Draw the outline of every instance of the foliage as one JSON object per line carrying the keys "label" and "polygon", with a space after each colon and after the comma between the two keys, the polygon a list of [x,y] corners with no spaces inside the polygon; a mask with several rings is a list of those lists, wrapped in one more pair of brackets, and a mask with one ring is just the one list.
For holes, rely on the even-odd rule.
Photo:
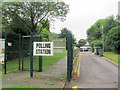
{"label": "foliage", "polygon": [[50,29],[49,31],[50,24],[48,20],[43,20],[42,22],[37,25],[37,30],[36,28],[37,32],[36,34],[39,35],[39,33],[41,37],[42,35],[42,41],[49,41],[50,37]]}
{"label": "foliage", "polygon": [[61,33],[59,35],[60,38],[66,38],[68,33],[70,34],[73,33],[66,28],[62,28]]}
{"label": "foliage", "polygon": [[105,42],[106,48],[108,51],[112,51],[116,53],[120,53],[119,51],[120,45],[120,36],[119,38],[120,34],[120,26],[116,26],[118,27],[115,27],[109,30],[108,34],[107,34]]}
{"label": "foliage", "polygon": [[[26,25],[29,29],[30,31],[35,33],[37,32],[36,29],[38,24],[42,22],[42,20],[47,19],[45,20],[49,19],[49,21],[50,21],[55,18],[62,20],[64,20],[69,10],[69,6],[67,5],[63,2],[52,2],[54,1],[50,2],[32,2],[26,1],[28,2],[4,2],[2,5],[2,13],[4,18],[9,22],[14,21],[14,19],[17,19],[19,24],[21,24],[21,22]],[[29,22],[28,23],[25,19],[27,18],[29,20],[31,21]]]}
{"label": "foliage", "polygon": [[[110,37],[109,39],[107,35],[111,29],[118,26],[119,24],[118,19],[114,19],[116,18],[114,16],[110,16],[108,17],[104,19],[99,19],[96,23],[95,21],[95,25],[94,23],[89,29],[88,27],[87,34],[87,40],[90,45],[91,45],[92,49],[93,52],[94,50],[94,46],[102,46],[102,43],[104,43],[104,47],[105,51],[109,51],[113,50],[114,47],[114,52],[118,49],[115,49],[116,47],[114,44],[112,45],[113,42],[112,41],[110,45],[108,41],[111,41]],[[118,36],[116,31],[116,36],[114,37],[117,37]],[[118,44],[117,42],[119,41],[113,41],[116,42]],[[119,17],[118,15],[117,17]],[[113,33],[112,31],[111,33]]]}
{"label": "foliage", "polygon": [[118,22],[115,20],[114,16],[108,16],[110,17],[106,18],[104,23],[103,24],[103,32],[105,36],[109,31],[111,29],[114,27],[118,26]]}
{"label": "foliage", "polygon": [[80,39],[78,42],[77,47],[79,47],[80,49],[80,47],[85,45],[87,42],[85,39]]}
{"label": "foliage", "polygon": [[50,22],[48,20],[47,18],[47,20],[43,20],[38,24],[36,29],[37,31],[36,35],[37,33],[39,35],[42,31],[44,29],[48,30],[50,32],[49,28],[50,26]]}
{"label": "foliage", "polygon": [[59,38],[66,38],[67,36],[67,34],[72,34],[72,40],[73,44],[76,44],[76,38],[75,40],[74,36],[71,31],[70,31],[66,28],[62,28],[60,35],[59,33]]}
{"label": "foliage", "polygon": [[[17,37],[15,35],[19,36],[18,33],[20,33],[22,35],[30,35],[30,32],[34,32],[35,36],[36,34],[40,34],[42,37],[43,41],[49,41],[50,37],[50,29],[49,31],[50,21],[51,21],[55,18],[59,19],[63,21],[65,18],[69,10],[69,6],[63,2],[53,2],[55,1],[49,2],[45,1],[41,2],[32,2],[26,1],[28,2],[3,2],[2,5],[2,24],[2,37],[4,37],[5,29],[7,32],[7,39],[10,39],[8,40],[10,43],[11,41],[14,46],[10,47],[7,46],[7,57],[9,57],[8,60],[19,57],[18,56],[18,44],[19,37],[15,38]],[[27,42],[24,46],[25,50],[25,54],[28,54],[29,48],[29,39],[27,39],[26,42]]]}
{"label": "foliage", "polygon": [[49,33],[47,29],[45,28],[41,31],[40,36],[42,36],[42,41],[44,42],[48,42],[49,40]]}
{"label": "foliage", "polygon": [[102,47],[102,41],[98,40],[93,40],[95,41],[91,42],[91,44],[93,47],[97,47],[98,46]]}
{"label": "foliage", "polygon": [[58,38],[59,38],[59,34],[52,32],[51,31],[52,37],[53,39]]}
{"label": "foliage", "polygon": [[99,20],[87,30],[87,34],[88,38],[87,36],[87,41],[90,43],[93,41],[98,39],[101,40],[102,30],[101,26],[104,21],[105,20],[101,19]]}

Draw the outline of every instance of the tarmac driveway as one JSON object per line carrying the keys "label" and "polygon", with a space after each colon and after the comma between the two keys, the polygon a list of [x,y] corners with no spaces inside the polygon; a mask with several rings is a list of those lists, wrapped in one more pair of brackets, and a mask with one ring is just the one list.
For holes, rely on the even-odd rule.
{"label": "tarmac driveway", "polygon": [[94,53],[88,52],[82,52],[81,54],[81,58],[80,62],[81,60],[80,64],[81,62],[80,71],[80,76],[78,80],[76,81],[71,81],[71,82],[68,87],[70,88],[74,86],[78,86],[78,88],[118,88],[118,67],[112,63],[98,56],[93,54]]}

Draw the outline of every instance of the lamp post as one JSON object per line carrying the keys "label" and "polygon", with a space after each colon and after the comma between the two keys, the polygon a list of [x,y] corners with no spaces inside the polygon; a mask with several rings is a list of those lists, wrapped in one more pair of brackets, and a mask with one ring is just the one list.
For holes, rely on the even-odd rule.
{"label": "lamp post", "polygon": [[103,40],[102,45],[103,53],[104,51],[104,35],[103,28],[103,24],[102,27],[102,42]]}

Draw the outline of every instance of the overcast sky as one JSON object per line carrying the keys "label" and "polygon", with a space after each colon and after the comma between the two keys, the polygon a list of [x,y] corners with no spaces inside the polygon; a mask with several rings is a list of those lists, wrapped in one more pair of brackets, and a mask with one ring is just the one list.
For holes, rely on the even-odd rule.
{"label": "overcast sky", "polygon": [[87,38],[86,31],[89,27],[95,23],[98,19],[103,19],[107,17],[112,15],[116,16],[118,13],[118,3],[120,0],[62,0],[64,1],[68,4],[70,5],[70,11],[67,16],[66,21],[62,22],[60,20],[56,20],[51,26],[51,32],[61,33],[60,32],[60,30],[65,27],[69,29],[74,35],[78,42],[79,39],[85,39]]}

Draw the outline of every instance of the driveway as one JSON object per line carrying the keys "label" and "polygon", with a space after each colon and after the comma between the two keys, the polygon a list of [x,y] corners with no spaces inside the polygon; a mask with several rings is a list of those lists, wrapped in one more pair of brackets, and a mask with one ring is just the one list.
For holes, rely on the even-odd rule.
{"label": "driveway", "polygon": [[78,88],[118,88],[118,67],[112,63],[98,56],[93,54],[94,53],[88,52],[81,52],[81,56],[80,60],[81,58],[80,63],[81,63],[80,68],[80,76],[78,80],[76,81],[71,81],[71,82],[68,87],[70,88],[74,86],[78,86]]}

